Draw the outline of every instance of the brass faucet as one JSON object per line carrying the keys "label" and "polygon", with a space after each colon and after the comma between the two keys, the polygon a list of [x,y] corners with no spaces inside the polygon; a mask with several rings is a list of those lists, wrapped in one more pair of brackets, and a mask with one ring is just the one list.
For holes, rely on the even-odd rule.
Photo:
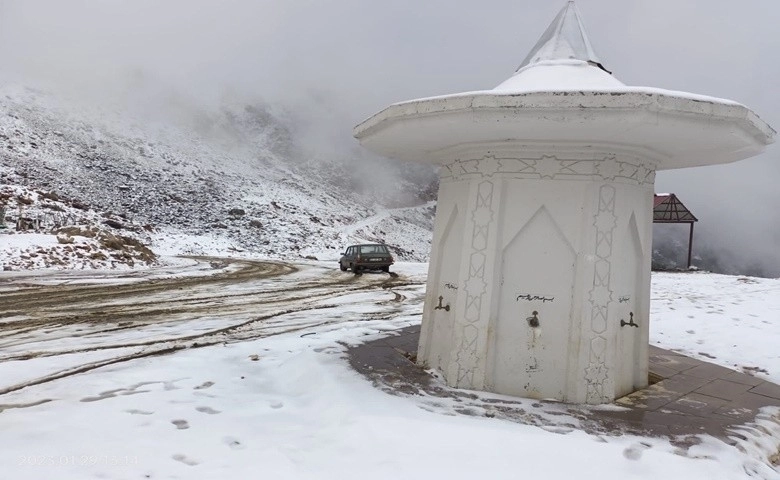
{"label": "brass faucet", "polygon": [[435,309],[433,310],[438,310],[442,309],[448,312],[450,311],[450,305],[448,304],[444,306],[442,304],[443,300],[443,296],[439,296],[438,298],[439,302],[437,306],[433,308]]}
{"label": "brass faucet", "polygon": [[627,326],[636,327],[638,328],[639,326],[638,324],[634,322],[633,316],[633,312],[630,312],[630,322],[625,322],[622,318],[620,322],[621,327]]}
{"label": "brass faucet", "polygon": [[537,311],[533,311],[531,317],[527,317],[526,321],[527,320],[530,327],[535,328],[539,327],[540,326],[540,322],[538,317],[538,313]]}

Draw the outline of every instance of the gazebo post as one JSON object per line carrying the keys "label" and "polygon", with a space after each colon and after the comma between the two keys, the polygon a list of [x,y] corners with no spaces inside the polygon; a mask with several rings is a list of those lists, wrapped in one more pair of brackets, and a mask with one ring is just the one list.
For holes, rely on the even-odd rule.
{"label": "gazebo post", "polygon": [[694,222],[690,222],[689,242],[688,251],[687,264],[687,268],[691,268],[692,250],[693,233],[694,227]]}
{"label": "gazebo post", "polygon": [[676,195],[672,193],[666,193],[662,194],[655,194],[653,204],[653,223],[670,223],[674,224],[689,223],[690,227],[688,246],[687,268],[691,268],[693,233],[694,223],[699,221],[682,202],[680,202]]}

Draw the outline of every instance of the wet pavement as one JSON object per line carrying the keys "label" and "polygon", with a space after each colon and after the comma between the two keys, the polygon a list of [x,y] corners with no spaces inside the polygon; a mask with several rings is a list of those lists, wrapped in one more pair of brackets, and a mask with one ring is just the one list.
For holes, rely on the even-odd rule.
{"label": "wet pavement", "polygon": [[397,334],[350,348],[348,354],[353,368],[372,379],[376,385],[391,393],[453,399],[459,407],[454,412],[475,415],[495,416],[564,432],[576,428],[599,434],[613,435],[630,434],[669,437],[683,444],[696,443],[695,435],[708,434],[733,445],[740,436],[740,428],[767,414],[759,411],[763,407],[780,407],[780,386],[753,376],[657,347],[650,346],[650,377],[654,384],[617,400],[610,407],[594,407],[499,396],[492,400],[478,392],[450,388],[414,363],[421,326],[413,326],[400,330]]}

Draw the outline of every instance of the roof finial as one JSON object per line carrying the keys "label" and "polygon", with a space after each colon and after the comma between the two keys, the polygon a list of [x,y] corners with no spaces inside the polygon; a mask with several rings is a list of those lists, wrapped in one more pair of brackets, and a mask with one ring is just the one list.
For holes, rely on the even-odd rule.
{"label": "roof finial", "polygon": [[585,61],[607,72],[612,73],[604,67],[593,49],[587,36],[574,1],[570,0],[558,14],[525,59],[518,68],[518,71],[528,66],[544,61],[572,59]]}

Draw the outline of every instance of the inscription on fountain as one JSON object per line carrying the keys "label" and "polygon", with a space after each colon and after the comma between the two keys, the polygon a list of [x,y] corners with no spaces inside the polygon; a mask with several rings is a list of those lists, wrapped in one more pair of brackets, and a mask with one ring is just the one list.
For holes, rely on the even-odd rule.
{"label": "inscription on fountain", "polygon": [[525,300],[526,301],[541,301],[542,303],[551,302],[555,300],[555,296],[550,296],[531,294],[521,294],[516,297],[517,301]]}

